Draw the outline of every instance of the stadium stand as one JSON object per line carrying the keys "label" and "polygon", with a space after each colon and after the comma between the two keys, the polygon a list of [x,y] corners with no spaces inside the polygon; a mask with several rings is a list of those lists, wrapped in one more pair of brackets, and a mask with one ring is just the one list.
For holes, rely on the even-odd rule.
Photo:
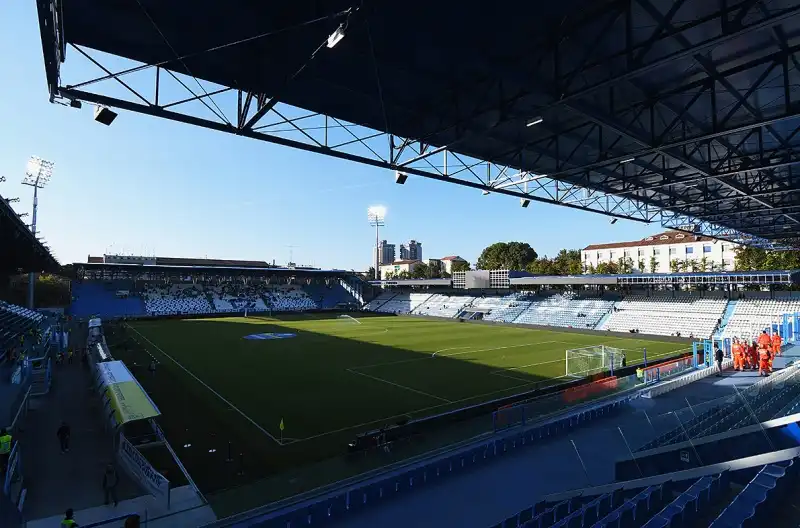
{"label": "stadium stand", "polygon": [[301,286],[287,286],[275,286],[266,290],[264,296],[267,302],[269,309],[276,311],[304,311],[318,309],[318,306]]}
{"label": "stadium stand", "polygon": [[634,331],[656,335],[677,335],[707,338],[711,336],[721,321],[727,302],[725,298],[699,298],[686,294],[677,294],[673,297],[671,293],[647,296],[641,295],[628,296],[616,304],[613,313],[599,329],[622,332]]}
{"label": "stadium stand", "polygon": [[76,282],[72,286],[72,293],[73,299],[71,307],[72,314],[78,317],[89,317],[96,314],[101,314],[106,317],[116,317],[137,316],[146,314],[144,299],[131,292],[127,297],[118,296],[117,292],[121,290],[131,291],[125,287],[119,288],[120,285],[89,281]]}
{"label": "stadium stand", "polygon": [[519,315],[525,311],[530,306],[531,302],[528,295],[523,293],[516,293],[498,298],[503,302],[490,309],[490,311],[484,315],[484,320],[511,323],[515,321]]}
{"label": "stadium stand", "polygon": [[439,294],[430,295],[421,303],[412,309],[410,313],[421,315],[450,318],[454,317],[459,314],[463,308],[475,300],[475,297],[467,296],[455,296]]}
{"label": "stadium stand", "polygon": [[168,286],[160,286],[152,284],[146,284],[144,290],[144,300],[147,313],[153,315],[198,314],[211,313],[213,309],[201,286],[192,284],[188,285],[180,284]]}
{"label": "stadium stand", "polygon": [[39,313],[26,308],[0,301],[0,351],[3,351],[19,342],[19,336],[27,333],[32,329],[39,327],[45,317]]}
{"label": "stadium stand", "polygon": [[614,306],[614,302],[601,299],[582,299],[573,293],[563,293],[549,296],[531,303],[513,322],[518,323],[562,327],[585,328],[593,329],[599,322]]}
{"label": "stadium stand", "polygon": [[739,392],[740,397],[726,397],[709,403],[706,410],[698,414],[693,418],[679,425],[673,430],[658,437],[641,447],[638,451],[643,451],[719,433],[762,422],[775,418],[788,415],[798,407],[800,395],[800,371],[796,368],[787,368]]}
{"label": "stadium stand", "polygon": [[752,298],[753,294],[748,294],[748,298],[736,301],[732,315],[722,331],[722,338],[735,337],[753,339],[765,328],[770,326],[781,314],[800,312],[800,299],[764,299]]}
{"label": "stadium stand", "polygon": [[397,294],[383,294],[373,301],[377,303],[374,311],[385,313],[404,314],[409,312],[414,313],[416,309],[427,301],[431,296],[430,294],[414,293],[401,293]]}

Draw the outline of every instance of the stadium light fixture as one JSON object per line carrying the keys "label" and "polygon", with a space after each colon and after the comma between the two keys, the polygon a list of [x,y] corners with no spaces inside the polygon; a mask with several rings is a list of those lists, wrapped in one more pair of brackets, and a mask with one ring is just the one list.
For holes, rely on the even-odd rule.
{"label": "stadium light fixture", "polygon": [[[38,190],[44,188],[49,182],[53,174],[54,162],[43,159],[37,156],[32,156],[27,163],[25,174],[21,183],[33,187],[33,197],[32,220],[30,226],[32,234],[36,236],[38,201]],[[28,308],[34,309],[34,288],[35,278],[33,273],[29,273],[28,296]]]}
{"label": "stadium light fixture", "polygon": [[540,116],[538,116],[533,118],[526,123],[526,127],[530,127],[539,124],[543,122],[543,118]]}
{"label": "stadium light fixture", "polygon": [[6,181],[6,180],[5,176],[0,176],[0,183],[2,183]]}
{"label": "stadium light fixture", "polygon": [[623,164],[635,161],[635,158],[633,157],[630,158],[619,161],[621,162],[618,163]]}
{"label": "stadium light fixture", "polygon": [[330,49],[334,48],[345,36],[345,24],[343,23],[328,37],[327,42],[327,47]]}
{"label": "stadium light fixture", "polygon": [[613,225],[616,223],[617,223],[618,219],[617,218],[613,218],[610,220],[610,224]]}

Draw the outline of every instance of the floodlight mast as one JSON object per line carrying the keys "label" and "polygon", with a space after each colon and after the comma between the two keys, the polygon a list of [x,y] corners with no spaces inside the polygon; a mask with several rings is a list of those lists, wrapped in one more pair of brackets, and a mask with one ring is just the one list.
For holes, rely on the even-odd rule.
{"label": "floodlight mast", "polygon": [[374,276],[375,281],[380,280],[380,263],[381,261],[379,239],[379,231],[380,227],[385,226],[385,222],[386,208],[383,206],[372,206],[368,208],[368,218],[370,225],[375,227],[376,231],[375,259]]}
{"label": "floodlight mast", "polygon": [[[37,156],[32,156],[27,163],[25,175],[21,183],[33,187],[33,201],[31,231],[35,238],[37,230],[38,190],[43,188],[49,183],[53,172],[54,162],[43,159]],[[29,272],[28,296],[27,301],[29,309],[34,309],[34,286],[35,276],[33,272]]]}

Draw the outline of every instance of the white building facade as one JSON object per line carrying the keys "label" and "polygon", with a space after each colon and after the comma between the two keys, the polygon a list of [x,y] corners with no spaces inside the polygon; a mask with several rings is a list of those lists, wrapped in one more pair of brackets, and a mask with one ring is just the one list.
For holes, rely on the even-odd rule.
{"label": "white building facade", "polygon": [[[581,255],[584,272],[588,273],[602,263],[619,263],[621,259],[631,265],[634,272],[645,273],[671,273],[678,266],[677,271],[734,271],[735,249],[739,246],[729,242],[716,240],[708,237],[675,231],[668,231],[638,241],[590,245],[583,249]],[[677,265],[670,265],[674,260]]]}

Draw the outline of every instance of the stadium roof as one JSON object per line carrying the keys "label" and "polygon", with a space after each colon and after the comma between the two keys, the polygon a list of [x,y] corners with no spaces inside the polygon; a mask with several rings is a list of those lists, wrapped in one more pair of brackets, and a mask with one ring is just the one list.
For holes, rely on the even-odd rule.
{"label": "stadium roof", "polygon": [[637,241],[597,244],[588,245],[583,251],[594,250],[635,247],[644,246],[678,244],[696,242],[715,242],[713,238],[697,235],[693,235],[678,231],[669,231],[646,237]]}
{"label": "stadium roof", "polygon": [[757,245],[800,236],[800,180],[795,167],[800,161],[800,76],[800,5],[794,0],[563,0],[559,2],[495,2],[346,0],[274,2],[191,0],[114,0],[37,0],[46,74],[51,100],[87,102],[130,110],[486,191],[571,207]]}
{"label": "stadium roof", "polygon": [[170,265],[146,263],[112,263],[104,262],[100,263],[92,262],[86,263],[74,263],[75,268],[96,269],[104,268],[109,269],[145,270],[166,271],[172,270],[177,272],[184,271],[188,272],[199,271],[214,271],[218,272],[227,271],[249,271],[261,273],[279,272],[283,274],[340,274],[352,274],[357,272],[345,270],[337,270],[333,269],[329,270],[305,268],[263,267],[230,266],[208,265]]}
{"label": "stadium roof", "polygon": [[43,271],[55,272],[59,269],[59,265],[46,246],[36,238],[27,226],[9,204],[6,199],[0,196],[0,274],[12,274],[20,272]]}

